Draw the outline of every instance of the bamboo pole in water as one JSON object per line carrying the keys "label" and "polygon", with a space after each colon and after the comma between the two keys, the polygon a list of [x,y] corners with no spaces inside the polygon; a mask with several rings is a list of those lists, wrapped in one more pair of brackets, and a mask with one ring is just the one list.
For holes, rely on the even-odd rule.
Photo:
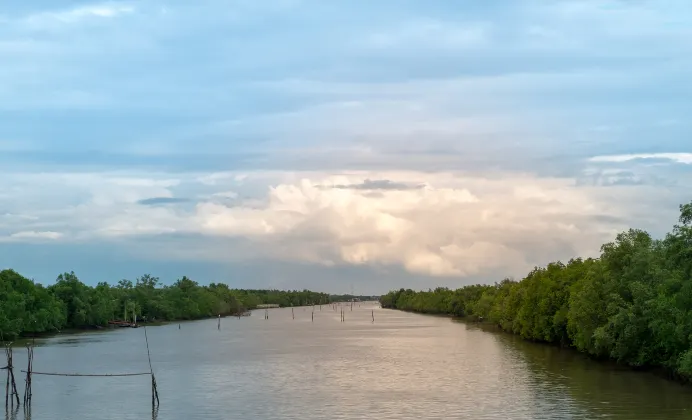
{"label": "bamboo pole in water", "polygon": [[5,408],[8,409],[9,400],[10,380],[10,372],[12,368],[11,365],[11,358],[9,354],[8,349],[9,346],[6,345],[5,349],[7,360],[7,366],[3,369],[7,369],[6,388]]}
{"label": "bamboo pole in water", "polygon": [[7,361],[7,366],[2,368],[7,370],[6,387],[6,395],[5,406],[7,410],[9,406],[14,406],[16,401],[17,408],[20,405],[18,393],[16,388],[16,384],[14,375],[13,370],[13,351],[10,343],[5,345],[5,349]]}
{"label": "bamboo pole in water", "polygon": [[[25,385],[24,402],[25,408],[29,406],[31,402],[32,396],[32,383],[33,351],[33,347],[31,344],[27,344],[27,368],[25,381]],[[18,395],[17,400],[18,402]]]}
{"label": "bamboo pole in water", "polygon": [[[152,411],[160,405],[157,386],[154,373],[153,372],[153,368],[151,362],[150,351],[148,341],[148,337],[146,329],[146,326],[144,326],[145,340],[146,344],[148,361],[149,365],[152,382]],[[219,316],[219,329],[220,327],[220,314]]]}
{"label": "bamboo pole in water", "polygon": [[292,311],[292,319],[295,319],[294,310],[293,306],[291,309]]}

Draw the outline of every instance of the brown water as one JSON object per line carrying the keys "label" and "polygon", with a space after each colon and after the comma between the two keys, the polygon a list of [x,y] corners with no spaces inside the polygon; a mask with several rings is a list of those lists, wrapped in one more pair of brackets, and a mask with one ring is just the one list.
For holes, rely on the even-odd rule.
{"label": "brown water", "polygon": [[[475,419],[667,419],[692,419],[692,389],[646,374],[614,368],[588,360],[577,353],[525,342],[509,335],[489,332],[446,318],[425,316],[381,309],[370,303],[345,311],[345,322],[340,322],[340,313],[324,306],[311,323],[311,308],[296,308],[294,321],[290,309],[271,309],[266,321],[263,310],[243,319],[225,318],[219,331],[216,320],[211,320],[147,328],[161,400],[160,410],[151,413],[150,377],[99,378],[34,376],[31,419],[144,419],[153,417],[164,420],[215,419]],[[33,370],[88,373],[148,372],[143,328],[60,336],[37,341]],[[25,349],[15,349],[16,371],[26,364]],[[17,372],[18,384],[23,393],[23,373]],[[22,410],[8,418],[25,419]],[[374,307],[375,323],[370,318]]]}

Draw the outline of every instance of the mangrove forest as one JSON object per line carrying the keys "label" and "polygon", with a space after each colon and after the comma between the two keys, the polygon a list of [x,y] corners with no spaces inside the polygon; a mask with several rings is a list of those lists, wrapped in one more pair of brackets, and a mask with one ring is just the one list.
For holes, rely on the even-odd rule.
{"label": "mangrove forest", "polygon": [[635,368],[663,370],[682,380],[692,381],[692,203],[680,206],[679,223],[662,239],[654,239],[645,231],[633,229],[619,234],[614,241],[603,245],[599,258],[575,258],[566,262],[553,262],[544,267],[536,267],[521,281],[506,279],[493,285],[472,285],[453,290],[442,288],[427,291],[397,290],[381,297],[382,307],[432,314],[446,314],[494,324],[506,332],[516,334],[525,339],[571,347],[592,357],[610,359]]}
{"label": "mangrove forest", "polygon": [[163,285],[157,277],[145,275],[135,281],[121,280],[114,286],[103,281],[92,287],[82,282],[73,272],[59,275],[54,284],[46,287],[11,270],[2,270],[0,274],[0,332],[4,340],[34,333],[56,332],[65,329],[80,329],[106,326],[110,320],[132,317],[145,322],[158,321],[189,320],[222,315],[236,315],[256,307],[261,304],[277,304],[282,307],[326,303],[330,301],[329,295],[306,290],[300,291],[257,290],[232,289],[222,283],[214,283],[204,286],[184,276],[171,285]]}

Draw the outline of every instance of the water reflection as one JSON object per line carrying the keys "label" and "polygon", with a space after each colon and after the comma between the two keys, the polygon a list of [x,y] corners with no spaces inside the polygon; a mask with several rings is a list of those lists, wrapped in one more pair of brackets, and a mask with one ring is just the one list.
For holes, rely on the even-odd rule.
{"label": "water reflection", "polygon": [[[18,407],[11,407],[7,409],[6,408],[6,412],[5,416],[7,420],[20,420],[20,418],[18,415],[20,408]],[[22,419],[25,419],[27,417],[23,416],[22,415]]]}
{"label": "water reflection", "polygon": [[[675,420],[692,418],[692,389],[645,372],[635,372],[627,368],[608,363],[594,361],[576,352],[547,345],[527,342],[516,336],[497,332],[490,332],[505,351],[532,374],[528,376],[533,384],[532,388],[540,394],[535,396],[536,400],[555,398],[560,394],[568,395],[574,404],[573,410],[582,413],[580,418],[643,419]],[[480,330],[477,326],[469,325],[469,330]]]}
{"label": "water reflection", "polygon": [[[375,309],[375,324],[372,320],[373,304],[347,310],[345,323],[340,320],[340,311],[316,310],[313,321],[311,308],[292,310],[272,309],[268,321],[262,312],[249,317],[224,319],[220,331],[215,320],[192,322],[179,329],[177,324],[147,329],[161,405],[152,411],[149,377],[93,378],[37,377],[33,383],[33,419],[143,419],[178,420],[194,418],[235,418],[329,420],[366,418],[391,419],[585,419],[603,417],[618,419],[681,419],[690,416],[692,390],[652,376],[616,369],[559,349],[524,342],[513,336],[489,332],[444,318]],[[35,370],[89,373],[115,373],[148,371],[143,330],[124,329],[103,333],[48,338],[35,350]],[[26,352],[17,352],[14,365],[26,364]],[[7,418],[26,419],[21,412],[8,413]]]}
{"label": "water reflection", "polygon": [[[22,410],[21,411],[19,407],[15,407],[10,410],[6,410],[5,420],[32,420],[31,411],[31,407],[27,407]],[[153,408],[151,414],[152,420],[158,420],[158,415],[159,411],[158,408]]]}

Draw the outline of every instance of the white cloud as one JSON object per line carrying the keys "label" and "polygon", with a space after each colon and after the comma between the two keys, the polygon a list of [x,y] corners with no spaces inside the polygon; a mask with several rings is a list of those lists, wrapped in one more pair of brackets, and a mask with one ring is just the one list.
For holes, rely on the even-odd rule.
{"label": "white cloud", "polygon": [[121,15],[133,13],[136,9],[129,4],[115,3],[105,3],[84,6],[62,11],[43,12],[28,16],[23,20],[28,28],[35,30],[55,29],[56,25],[73,24],[92,19],[100,19],[113,18]]}
{"label": "white cloud", "polygon": [[10,235],[9,236],[10,239],[43,239],[56,240],[62,238],[63,234],[59,232],[49,231],[20,231],[22,232],[17,232]]}
{"label": "white cloud", "polygon": [[[595,188],[580,188],[570,179],[542,179],[527,175],[515,174],[496,179],[452,173],[385,172],[381,173],[355,173],[333,176],[309,173],[297,182],[283,182],[271,188],[262,207],[229,207],[208,203],[198,204],[194,226],[211,235],[242,236],[263,244],[267,256],[325,264],[340,263],[378,265],[399,265],[418,274],[468,276],[499,269],[518,274],[549,258],[566,258],[577,255],[591,255],[618,230],[625,228],[625,224],[613,223],[612,218],[628,219],[627,200],[620,196],[616,199]],[[375,193],[364,190],[327,188],[333,185],[362,183],[367,179],[386,179],[401,183],[424,183],[427,187],[420,189],[384,190]],[[606,222],[599,221],[604,215],[609,217]]]}
{"label": "white cloud", "polygon": [[[653,202],[670,201],[668,193],[654,187],[639,186],[635,192],[625,187],[600,187],[577,184],[572,178],[541,178],[528,174],[504,172],[477,174],[453,172],[379,171],[352,171],[337,173],[307,172],[244,172],[247,182],[265,181],[266,190],[255,190],[255,196],[247,198],[231,191],[235,183],[233,173],[179,175],[149,174],[145,177],[120,174],[70,174],[21,176],[9,182],[21,188],[4,190],[17,208],[0,217],[0,227],[20,229],[23,233],[13,235],[14,240],[43,238],[86,241],[120,240],[144,235],[179,234],[242,239],[252,246],[252,252],[229,250],[226,255],[208,251],[223,261],[249,256],[326,265],[343,264],[375,266],[400,266],[412,273],[436,276],[475,276],[494,271],[520,276],[534,265],[557,259],[596,254],[601,244],[629,225],[649,221],[640,196],[645,195]],[[201,182],[216,179],[215,189],[196,205],[142,206],[136,201],[152,197],[173,197],[210,186]],[[55,189],[59,183],[61,189],[45,205],[46,189]],[[186,246],[182,241],[176,246],[163,239],[167,249]],[[63,200],[76,195],[79,199],[76,205]],[[153,245],[148,253],[164,252]],[[21,211],[23,217],[6,218]]]}
{"label": "white cloud", "polygon": [[393,28],[368,35],[361,46],[376,48],[386,52],[392,49],[405,48],[405,49],[425,47],[434,49],[445,48],[453,49],[476,48],[488,44],[491,33],[490,25],[480,22],[456,22],[450,23],[442,21],[429,19],[425,20],[420,19],[415,21],[405,23]]}
{"label": "white cloud", "polygon": [[604,162],[619,163],[642,159],[657,159],[668,160],[676,163],[687,164],[692,164],[692,153],[650,153],[648,154],[630,154],[610,155],[596,156],[589,159],[592,162]]}

